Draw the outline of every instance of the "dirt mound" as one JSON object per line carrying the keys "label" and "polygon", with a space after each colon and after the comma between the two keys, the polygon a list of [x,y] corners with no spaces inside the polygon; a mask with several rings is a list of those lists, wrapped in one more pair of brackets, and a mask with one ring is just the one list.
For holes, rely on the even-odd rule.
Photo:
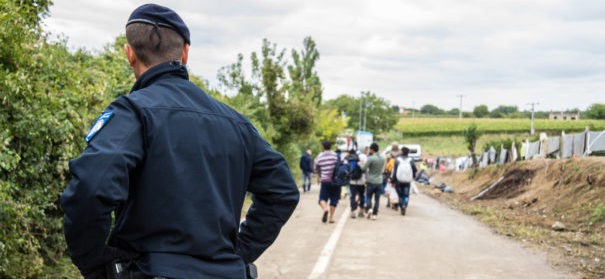
{"label": "dirt mound", "polygon": [[499,182],[492,188],[480,197],[479,199],[512,198],[517,196],[525,192],[525,186],[531,183],[532,178],[534,177],[535,171],[527,169],[514,169],[507,172],[503,175],[503,179]]}
{"label": "dirt mound", "polygon": [[[470,170],[463,172],[447,172],[433,176],[433,184],[444,183],[453,188],[456,193],[439,195],[439,199],[475,217],[491,226],[496,232],[522,240],[540,247],[545,247],[549,251],[557,251],[566,258],[564,265],[571,264],[587,278],[605,278],[605,158],[595,158],[567,159],[563,160],[545,159],[525,161],[499,166],[491,166],[477,170]],[[562,231],[554,231],[552,225],[561,222],[566,228]],[[484,191],[482,198],[475,198]],[[501,177],[501,181],[494,185]]]}

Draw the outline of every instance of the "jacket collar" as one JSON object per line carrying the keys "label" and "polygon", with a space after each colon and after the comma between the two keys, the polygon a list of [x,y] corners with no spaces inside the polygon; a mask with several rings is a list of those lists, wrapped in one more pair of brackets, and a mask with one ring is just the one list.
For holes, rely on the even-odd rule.
{"label": "jacket collar", "polygon": [[188,73],[186,67],[178,62],[173,61],[169,62],[165,62],[154,66],[149,69],[138,78],[135,83],[131,90],[131,92],[144,88],[150,85],[158,79],[162,78],[164,76],[173,75],[188,80]]}

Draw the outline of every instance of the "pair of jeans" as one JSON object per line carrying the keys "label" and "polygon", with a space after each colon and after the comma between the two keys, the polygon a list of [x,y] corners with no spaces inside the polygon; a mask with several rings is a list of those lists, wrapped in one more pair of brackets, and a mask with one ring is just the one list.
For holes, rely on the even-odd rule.
{"label": "pair of jeans", "polygon": [[397,193],[399,197],[399,203],[398,203],[400,207],[407,207],[409,200],[410,186],[412,185],[409,183],[397,183],[397,184],[395,188]]}
{"label": "pair of jeans", "polygon": [[302,184],[303,192],[311,191],[310,190],[310,189],[312,181],[312,172],[309,172],[303,171],[302,176]]}
{"label": "pair of jeans", "polygon": [[366,208],[368,209],[372,207],[372,198],[374,198],[373,213],[373,215],[377,215],[379,208],[379,204],[382,187],[382,184],[377,184],[369,183],[368,182],[366,191],[367,199],[367,204]]}
{"label": "pair of jeans", "polygon": [[[365,186],[363,185],[350,185],[350,201],[351,211],[355,211],[358,207],[359,205],[359,208],[364,208],[365,202]],[[359,201],[356,200],[357,195],[359,197]]]}

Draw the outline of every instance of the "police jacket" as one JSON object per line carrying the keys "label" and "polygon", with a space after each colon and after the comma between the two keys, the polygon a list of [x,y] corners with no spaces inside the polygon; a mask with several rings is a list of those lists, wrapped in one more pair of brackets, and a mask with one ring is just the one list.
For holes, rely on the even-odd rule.
{"label": "police jacket", "polygon": [[[184,66],[175,62],[167,62],[153,67],[138,78],[130,94],[116,99],[105,111],[103,124],[96,124],[87,137],[88,145],[79,158],[70,161],[71,181],[61,197],[61,203],[65,213],[64,222],[66,238],[72,260],[83,271],[101,267],[111,259],[113,246],[125,251],[138,253],[135,263],[145,274],[173,278],[245,278],[245,263],[254,262],[274,240],[297,205],[299,193],[283,156],[272,149],[247,119],[229,107],[213,99],[188,80],[188,73]],[[240,224],[242,205],[247,191],[252,193],[253,204],[248,211],[245,221]],[[116,224],[110,229],[114,210]]]}

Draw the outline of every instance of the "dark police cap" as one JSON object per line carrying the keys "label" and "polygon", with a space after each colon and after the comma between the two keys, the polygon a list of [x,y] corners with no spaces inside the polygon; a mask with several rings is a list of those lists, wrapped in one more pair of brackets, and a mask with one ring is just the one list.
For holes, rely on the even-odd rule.
{"label": "dark police cap", "polygon": [[179,33],[187,44],[190,44],[190,35],[189,30],[184,22],[177,13],[170,9],[156,4],[145,4],[134,10],[131,14],[126,25],[127,26],[132,23],[141,23],[170,28]]}

